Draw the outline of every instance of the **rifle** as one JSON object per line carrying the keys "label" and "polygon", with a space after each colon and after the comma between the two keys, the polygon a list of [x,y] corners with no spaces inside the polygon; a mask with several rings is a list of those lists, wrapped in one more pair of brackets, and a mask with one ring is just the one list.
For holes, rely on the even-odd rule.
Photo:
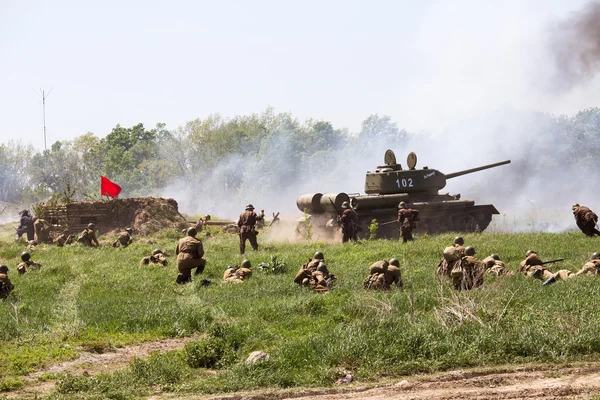
{"label": "rifle", "polygon": [[563,261],[566,259],[564,258],[558,258],[558,259],[542,262],[541,265],[544,265],[557,262]]}
{"label": "rifle", "polygon": [[340,219],[341,216],[342,218],[343,213],[339,210],[335,204],[331,199],[332,198],[328,198],[329,201],[332,205],[336,211],[337,215],[338,213],[338,217],[336,221],[338,227],[342,225],[342,223]]}
{"label": "rifle", "polygon": [[279,212],[275,213],[277,214],[273,213],[273,220],[269,223],[268,227],[270,227],[276,222],[280,220],[279,217],[280,212],[279,214]]}
{"label": "rifle", "polygon": [[394,223],[395,223],[399,222],[396,220],[392,220],[394,221],[383,222],[385,223],[380,223],[379,226],[382,226]]}
{"label": "rifle", "polygon": [[0,214],[1,216],[7,207],[6,205],[2,210],[1,212],[0,210]]}

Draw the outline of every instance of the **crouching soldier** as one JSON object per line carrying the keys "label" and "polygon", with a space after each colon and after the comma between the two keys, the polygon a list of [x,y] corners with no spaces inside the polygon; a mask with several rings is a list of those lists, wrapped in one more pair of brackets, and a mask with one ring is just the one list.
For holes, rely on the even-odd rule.
{"label": "crouching soldier", "polygon": [[600,275],[600,253],[597,252],[592,254],[589,261],[583,266],[581,270],[576,273],[574,273],[568,270],[560,270],[555,273],[542,284],[546,286],[556,282],[557,281],[570,279],[582,275]]}
{"label": "crouching soldier", "polygon": [[65,245],[69,245],[73,243],[75,239],[74,240],[74,235],[70,234],[68,230],[64,230],[62,234],[55,239],[54,239],[53,243],[57,245],[58,247],[62,247]]}
{"label": "crouching soldier", "polygon": [[233,266],[228,266],[224,274],[223,279],[228,282],[241,283],[250,278],[252,274],[251,268],[251,264],[249,260],[243,260],[240,266],[231,267]]}
{"label": "crouching soldier", "polygon": [[117,239],[112,244],[113,247],[126,247],[130,244],[131,244],[133,240],[132,235],[132,228],[126,228],[125,231],[120,234]]}
{"label": "crouching soldier", "polygon": [[87,246],[94,247],[101,247],[96,237],[95,230],[95,226],[93,223],[89,223],[85,229],[79,235],[77,241],[82,244]]}
{"label": "crouching soldier", "polygon": [[543,264],[544,264],[535,251],[529,249],[526,253],[526,257],[519,265],[519,271],[523,273],[524,275],[546,280],[552,277],[553,273],[546,268]]}
{"label": "crouching soldier", "polygon": [[399,260],[393,257],[389,262],[384,260],[382,261],[378,261],[372,264],[369,269],[369,276],[364,280],[363,285],[365,289],[389,290],[394,282],[398,288],[402,288],[403,284],[399,267],[400,265]]}
{"label": "crouching soldier", "polygon": [[443,253],[443,257],[438,265],[437,270],[437,274],[440,276],[450,278],[451,271],[456,264],[460,264],[461,259],[465,256],[464,238],[458,236],[453,240],[453,245],[448,247],[444,249]]}
{"label": "crouching soldier", "polygon": [[9,272],[8,266],[4,265],[0,265],[0,299],[6,299],[14,288],[14,286],[8,277],[8,270]]}
{"label": "crouching soldier", "polygon": [[177,258],[177,265],[179,272],[176,283],[180,284],[184,284],[191,281],[191,273],[192,269],[196,269],[195,275],[202,273],[206,265],[206,261],[203,257],[204,253],[202,242],[196,238],[197,232],[195,228],[192,227],[187,230],[187,236],[179,240],[176,250]]}
{"label": "crouching soldier", "polygon": [[505,263],[500,260],[500,256],[497,254],[492,254],[481,261],[484,265],[486,272],[495,274],[498,276],[509,274],[508,275],[514,274],[507,269]]}
{"label": "crouching soldier", "polygon": [[469,290],[481,286],[484,281],[484,276],[485,268],[483,263],[475,257],[476,252],[473,247],[470,246],[465,249],[465,255],[458,264],[455,264],[451,271],[451,276],[455,290]]}
{"label": "crouching soldier", "polygon": [[301,267],[294,280],[298,285],[310,287],[318,292],[325,292],[330,290],[336,279],[334,275],[329,273],[328,269],[324,261],[324,256],[322,252],[316,252],[313,258],[311,259]]}
{"label": "crouching soldier", "polygon": [[166,258],[167,256],[162,250],[158,249],[154,249],[151,255],[145,257],[141,259],[140,264],[141,265],[154,265],[167,266],[168,262]]}
{"label": "crouching soldier", "polygon": [[38,269],[42,267],[42,265],[31,260],[31,256],[29,252],[24,252],[21,254],[21,258],[22,262],[18,264],[17,268],[17,272],[22,275],[29,271],[31,269]]}

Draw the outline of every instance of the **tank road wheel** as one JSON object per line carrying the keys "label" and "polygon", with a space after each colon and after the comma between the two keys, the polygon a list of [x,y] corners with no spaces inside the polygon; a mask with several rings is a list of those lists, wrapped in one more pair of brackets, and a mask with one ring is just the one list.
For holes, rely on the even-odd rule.
{"label": "tank road wheel", "polygon": [[452,217],[453,223],[453,230],[459,232],[476,232],[480,231],[479,226],[476,219],[473,215],[468,214],[466,215],[460,215]]}

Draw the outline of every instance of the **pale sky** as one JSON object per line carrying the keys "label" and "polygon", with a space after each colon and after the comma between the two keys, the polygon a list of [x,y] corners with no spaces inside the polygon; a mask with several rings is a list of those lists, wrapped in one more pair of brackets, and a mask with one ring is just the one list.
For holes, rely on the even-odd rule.
{"label": "pale sky", "polygon": [[546,81],[548,64],[545,37],[556,23],[587,3],[578,0],[500,1],[425,0],[421,1],[186,1],[108,0],[97,2],[66,0],[40,1],[0,0],[0,142],[23,140],[43,149],[41,101],[35,91],[52,89],[46,107],[48,146],[56,140],[68,140],[90,131],[102,138],[117,124],[128,127],[141,122],[150,129],[159,121],[172,128],[216,112],[226,117],[263,111],[271,105],[278,112],[290,112],[299,119],[313,118],[331,121],[335,126],[358,131],[363,120],[372,113],[389,114],[399,126],[412,130],[439,130],[456,122],[502,107],[569,114],[587,107],[600,106],[600,79],[562,93],[548,92]]}

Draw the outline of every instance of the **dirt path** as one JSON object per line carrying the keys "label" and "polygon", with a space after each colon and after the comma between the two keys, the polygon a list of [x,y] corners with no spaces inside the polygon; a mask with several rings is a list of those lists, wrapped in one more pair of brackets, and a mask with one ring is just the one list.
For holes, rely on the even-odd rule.
{"label": "dirt path", "polygon": [[[482,399],[589,399],[600,393],[600,364],[596,363],[574,368],[545,367],[535,368],[524,368],[503,372],[494,372],[456,371],[435,375],[411,377],[394,382],[370,386],[352,385],[325,390],[290,390],[253,392],[216,396],[202,396],[176,397],[188,400],[210,399],[215,400],[265,400],[270,399],[320,400],[347,399],[388,400],[410,399],[415,400]],[[153,396],[151,400],[165,400],[175,397],[165,396]]]}

